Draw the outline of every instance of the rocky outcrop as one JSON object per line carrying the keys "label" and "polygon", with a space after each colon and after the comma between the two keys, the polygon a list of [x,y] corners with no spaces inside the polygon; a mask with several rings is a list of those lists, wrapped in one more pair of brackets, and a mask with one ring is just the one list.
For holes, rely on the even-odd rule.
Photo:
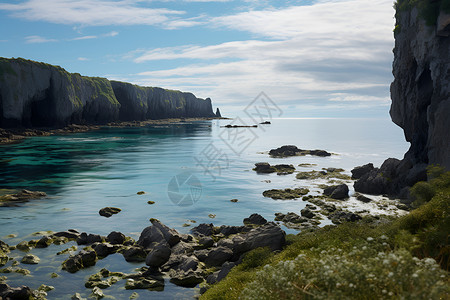
{"label": "rocky outcrop", "polygon": [[72,123],[79,124],[104,124],[109,122],[166,118],[177,117],[215,117],[209,98],[205,100],[196,98],[193,94],[153,87],[142,87],[122,82],[110,81],[104,78],[82,76],[76,73],[69,73],[60,67],[19,58],[15,59],[0,58],[0,127],[62,127]]}
{"label": "rocky outcrop", "polygon": [[411,165],[424,164],[438,164],[450,170],[450,106],[450,15],[441,8],[439,16],[436,20],[423,18],[420,10],[416,7],[397,7],[393,70],[394,80],[391,86],[391,94],[392,102],[390,113],[393,122],[403,128],[406,140],[412,144],[404,159],[411,161]]}
{"label": "rocky outcrop", "polygon": [[[409,188],[417,182],[427,179],[426,171],[427,165],[436,164],[450,170],[450,90],[450,11],[446,12],[442,5],[444,1],[424,1],[419,5],[420,9],[408,0],[399,0],[396,5],[397,10],[396,14],[395,41],[393,69],[394,80],[391,85],[391,94],[392,102],[390,112],[393,122],[404,130],[405,138],[411,145],[403,160],[392,158],[387,159],[380,168],[375,168],[371,165],[362,166],[353,170],[353,178],[358,179],[354,186],[355,191],[372,194],[385,194],[402,198],[408,198]],[[434,12],[430,13],[429,7],[433,7]]]}

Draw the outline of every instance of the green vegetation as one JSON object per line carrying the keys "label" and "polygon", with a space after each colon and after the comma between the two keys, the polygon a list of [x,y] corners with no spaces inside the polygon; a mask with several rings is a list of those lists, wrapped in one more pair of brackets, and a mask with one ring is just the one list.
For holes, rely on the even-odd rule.
{"label": "green vegetation", "polygon": [[316,230],[304,231],[296,235],[287,235],[288,244],[283,251],[273,254],[263,249],[257,249],[247,254],[242,263],[234,268],[226,278],[208,290],[200,299],[365,299],[445,299],[450,291],[449,271],[450,263],[450,172],[445,173],[439,168],[429,167],[429,182],[416,184],[411,191],[418,207],[407,215],[396,219],[384,219],[373,222],[367,219],[354,223],[345,223],[338,226],[326,226]]}
{"label": "green vegetation", "polygon": [[407,11],[411,9],[411,8],[415,6],[418,8],[420,16],[425,20],[427,25],[431,26],[436,25],[437,19],[441,10],[447,13],[450,13],[450,0],[438,0],[434,1],[428,0],[397,0],[394,5],[397,12],[402,11]]}
{"label": "green vegetation", "polygon": [[18,75],[11,66],[10,61],[10,60],[4,58],[0,58],[0,80],[3,80],[4,75],[7,74],[15,76],[19,76]]}
{"label": "green vegetation", "polygon": [[93,96],[94,100],[98,100],[98,98],[103,97],[107,99],[112,105],[117,106],[115,105],[120,106],[120,105],[116,98],[113,90],[110,83],[106,78],[96,77],[88,77],[82,76],[82,79],[89,83],[94,89],[95,92],[94,92]]}

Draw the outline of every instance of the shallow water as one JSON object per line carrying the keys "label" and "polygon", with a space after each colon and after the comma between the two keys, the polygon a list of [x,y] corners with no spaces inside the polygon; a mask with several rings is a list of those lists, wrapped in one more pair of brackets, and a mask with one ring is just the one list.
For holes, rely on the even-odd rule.
{"label": "shallow water", "polygon": [[[68,135],[30,138],[19,144],[0,146],[0,160],[13,159],[0,165],[0,188],[40,190],[48,193],[49,197],[24,203],[17,207],[0,207],[0,239],[12,245],[30,237],[31,233],[42,230],[62,231],[70,228],[105,235],[114,230],[136,238],[143,228],[150,225],[149,218],[156,218],[186,234],[190,228],[182,225],[191,220],[216,224],[241,225],[244,218],[255,212],[259,213],[269,220],[273,220],[275,212],[298,212],[307,204],[300,200],[277,201],[261,196],[265,189],[309,186],[314,194],[318,191],[313,182],[296,180],[294,174],[279,176],[275,174],[259,175],[251,170],[256,162],[299,164],[310,163],[318,165],[308,168],[295,168],[307,171],[330,167],[344,168],[348,174],[353,167],[371,162],[378,166],[388,157],[402,158],[409,146],[404,140],[402,131],[388,120],[368,119],[273,119],[271,125],[262,125],[256,128],[227,129],[219,126],[230,123],[229,119],[153,126],[142,128],[105,128],[95,131]],[[55,298],[79,292],[87,296],[90,291],[84,288],[82,279],[106,266],[112,271],[130,272],[143,264],[128,264],[119,253],[99,261],[95,267],[72,274],[60,270],[60,264],[67,256],[55,257],[55,253],[72,245],[68,244],[44,249],[34,249],[31,253],[54,260],[52,266],[42,263],[30,269],[33,276],[27,276],[6,274],[10,285],[27,284],[34,288],[43,283],[56,286],[48,297]],[[336,154],[329,157],[313,157],[269,158],[267,150],[291,143],[303,149],[323,149]],[[153,298],[190,298],[195,294],[195,290],[176,287],[166,280],[165,292],[137,291],[141,296],[147,293]],[[189,195],[182,202],[193,205],[185,206],[175,205],[168,195],[168,191],[176,192],[173,177],[183,173],[198,178],[198,182],[180,187],[179,196]],[[104,290],[105,294],[128,298],[132,291],[124,291],[124,280]],[[98,210],[106,206],[116,206],[123,210],[110,218],[99,217]],[[52,279],[48,276],[53,271],[62,276]],[[7,234],[18,234],[17,238],[7,239]],[[229,201],[234,198],[240,199],[236,204]],[[148,200],[156,201],[153,205],[146,204]],[[145,191],[145,195],[137,195],[137,191]],[[14,252],[18,257],[24,253]],[[216,215],[213,220],[208,214]]]}

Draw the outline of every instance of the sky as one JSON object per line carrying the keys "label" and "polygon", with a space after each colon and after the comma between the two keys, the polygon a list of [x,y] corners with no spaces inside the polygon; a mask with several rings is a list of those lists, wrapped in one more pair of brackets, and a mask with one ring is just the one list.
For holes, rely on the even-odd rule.
{"label": "sky", "polygon": [[201,98],[211,97],[214,108],[218,106],[226,117],[238,116],[262,91],[282,110],[284,117],[337,117],[388,118],[390,102],[389,86],[393,79],[392,75],[394,12],[392,0],[296,0],[283,1],[261,0],[56,0],[0,0],[0,57],[20,57],[61,66],[67,70],[89,76],[99,76],[146,86],[154,86],[190,92]]}

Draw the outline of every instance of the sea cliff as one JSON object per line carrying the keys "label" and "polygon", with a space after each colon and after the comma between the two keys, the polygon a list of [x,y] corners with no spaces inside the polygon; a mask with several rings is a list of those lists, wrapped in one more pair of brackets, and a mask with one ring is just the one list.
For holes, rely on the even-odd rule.
{"label": "sea cliff", "polygon": [[396,25],[394,30],[395,42],[393,68],[394,80],[391,85],[391,97],[392,101],[390,113],[393,122],[402,128],[406,139],[411,145],[408,151],[402,160],[390,158],[385,161],[379,169],[369,165],[363,166],[366,171],[354,185],[356,191],[373,194],[386,194],[408,198],[409,188],[417,182],[427,179],[426,169],[430,165],[438,165],[450,171],[450,28],[450,2],[446,0],[432,1],[418,0],[420,1],[400,0],[396,4]]}
{"label": "sea cliff", "polygon": [[104,124],[109,122],[167,118],[210,117],[215,117],[210,99],[200,99],[189,93],[153,87],[142,87],[122,82],[110,81],[106,78],[94,77],[88,77],[75,73],[70,73],[60,67],[47,64],[19,58],[15,59],[0,58],[0,127],[4,128],[19,127],[61,127],[71,124]]}

